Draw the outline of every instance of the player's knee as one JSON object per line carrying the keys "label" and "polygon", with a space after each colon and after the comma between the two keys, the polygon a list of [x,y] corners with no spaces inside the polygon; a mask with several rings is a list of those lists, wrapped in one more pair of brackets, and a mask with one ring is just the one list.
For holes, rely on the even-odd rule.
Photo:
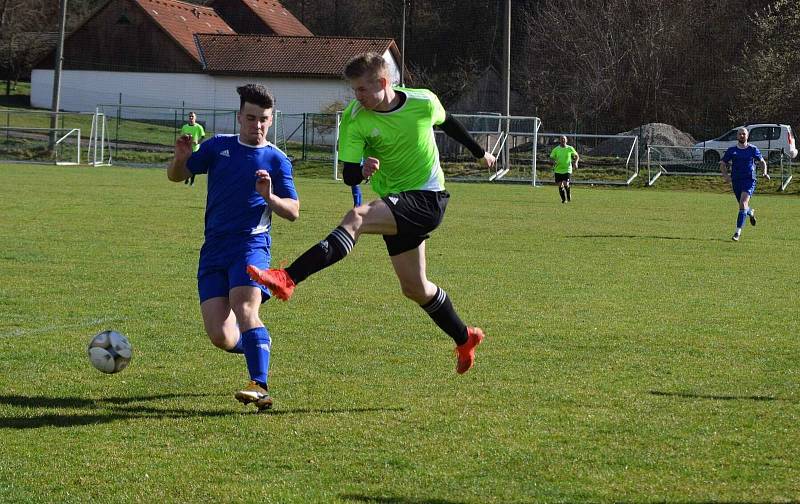
{"label": "player's knee", "polygon": [[423,304],[427,301],[424,286],[420,285],[401,284],[401,290],[403,295],[407,298],[419,304]]}
{"label": "player's knee", "polygon": [[368,208],[364,206],[359,206],[348,211],[340,225],[350,232],[353,236],[357,236],[359,234],[364,221],[364,215]]}
{"label": "player's knee", "polygon": [[236,309],[234,309],[240,330],[243,332],[262,325],[260,321],[258,310],[248,306],[249,305],[244,305]]}
{"label": "player's knee", "polygon": [[215,347],[225,350],[229,349],[236,345],[237,341],[230,342],[223,327],[219,326],[221,327],[215,328],[205,328],[210,341]]}

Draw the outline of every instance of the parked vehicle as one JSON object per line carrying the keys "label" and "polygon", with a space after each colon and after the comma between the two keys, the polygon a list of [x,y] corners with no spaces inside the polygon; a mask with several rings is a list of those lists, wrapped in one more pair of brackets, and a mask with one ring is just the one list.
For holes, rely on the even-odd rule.
{"label": "parked vehicle", "polygon": [[[749,143],[759,148],[765,157],[774,162],[780,159],[781,153],[785,154],[793,159],[799,155],[792,130],[789,125],[777,124],[754,124],[745,126],[749,132]],[[718,138],[698,143],[693,146],[693,157],[698,160],[702,159],[706,163],[713,164],[717,163],[728,148],[737,144],[737,133],[739,126],[730,130]]]}

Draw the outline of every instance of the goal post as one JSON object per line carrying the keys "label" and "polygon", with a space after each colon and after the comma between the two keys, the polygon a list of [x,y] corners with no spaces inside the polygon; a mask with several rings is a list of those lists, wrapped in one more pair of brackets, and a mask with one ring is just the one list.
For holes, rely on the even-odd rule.
{"label": "goal post", "polygon": [[11,126],[0,126],[0,157],[21,161],[37,163],[53,163],[57,165],[79,165],[81,158],[81,128],[62,128]]}
{"label": "goal post", "polygon": [[[516,116],[505,116],[497,114],[452,114],[487,152],[494,153],[499,161],[493,169],[480,164],[465,147],[437,128],[433,129],[443,172],[448,180],[475,182],[520,182],[535,183],[535,154],[537,146],[537,134],[542,123],[538,117]],[[341,112],[336,115],[335,126],[335,141],[333,147],[333,178],[339,180],[341,176],[339,172],[337,147],[339,138],[341,117]],[[508,145],[509,159],[504,158],[504,145]]]}
{"label": "goal post", "polygon": [[[537,178],[538,183],[555,183],[549,154],[558,143],[560,136],[566,136],[569,144],[575,148],[580,157],[577,170],[573,171],[570,184],[616,185],[629,185],[639,176],[639,140],[637,135],[611,135],[541,132],[539,136],[541,145],[536,160],[536,171],[540,173]],[[538,163],[543,164],[540,171]]]}
{"label": "goal post", "polygon": [[[111,165],[111,152],[109,148],[105,115],[97,109],[93,112],[76,112],[60,111],[56,113],[51,111],[4,109],[0,111],[0,159],[10,161],[19,161],[37,163],[54,163],[60,165],[77,165],[83,163],[93,166]],[[55,128],[49,126],[54,115],[58,120]]]}
{"label": "goal post", "polygon": [[[107,131],[107,125],[106,116],[98,107],[92,117],[91,126],[87,144],[87,163],[93,166],[112,166],[111,149],[106,135]],[[106,152],[109,158],[106,161]]]}

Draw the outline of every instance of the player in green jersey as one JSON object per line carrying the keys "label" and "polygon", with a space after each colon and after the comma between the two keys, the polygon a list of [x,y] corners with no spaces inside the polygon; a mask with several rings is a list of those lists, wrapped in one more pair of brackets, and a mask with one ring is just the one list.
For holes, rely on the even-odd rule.
{"label": "player in green jersey", "polygon": [[494,156],[480,147],[459,122],[446,113],[435,94],[428,90],[393,87],[388,66],[380,54],[368,53],[352,58],[343,72],[356,96],[343,112],[339,142],[339,158],[344,162],[343,179],[351,187],[368,178],[379,198],[349,211],[339,225],[323,240],[312,247],[285,269],[260,270],[254,267],[247,267],[251,277],[269,288],[277,298],[287,300],[292,294],[295,286],[312,274],[333,264],[349,253],[362,234],[382,234],[403,294],[421,306],[441,329],[455,341],[457,358],[456,371],[461,375],[473,366],[475,349],[485,336],[479,327],[467,327],[457,314],[447,293],[426,277],[425,239],[442,221],[449,197],[445,187],[433,127],[437,127],[466,147],[483,164],[490,167],[496,162]]}
{"label": "player in green jersey", "polygon": [[[189,112],[188,117],[188,122],[182,126],[180,132],[182,136],[187,135],[191,137],[192,151],[193,152],[199,151],[199,145],[203,140],[206,134],[202,125],[196,122],[196,116],[195,112]],[[185,183],[193,186],[195,177],[192,174],[191,177],[186,179]]]}
{"label": "player in green jersey", "polygon": [[576,150],[571,146],[567,145],[567,138],[564,134],[559,137],[559,145],[554,148],[550,154],[550,159],[554,159],[554,179],[558,187],[562,203],[571,202],[570,185],[570,181],[572,170],[577,168],[579,156]]}

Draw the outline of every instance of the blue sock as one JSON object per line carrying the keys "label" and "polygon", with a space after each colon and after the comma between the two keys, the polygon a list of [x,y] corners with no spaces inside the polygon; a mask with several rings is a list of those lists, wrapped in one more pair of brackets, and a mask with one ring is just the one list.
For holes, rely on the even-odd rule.
{"label": "blue sock", "polygon": [[351,190],[353,198],[354,206],[355,207],[360,206],[362,203],[362,193],[360,187],[357,185],[353,186],[352,186]]}
{"label": "blue sock", "polygon": [[748,211],[747,209],[746,213],[748,216],[753,215],[753,210],[752,208],[748,208]]}
{"label": "blue sock", "polygon": [[746,216],[746,212],[744,210],[740,210],[738,213],[736,226],[738,230],[739,229],[742,228],[744,224]]}
{"label": "blue sock", "polygon": [[241,334],[236,344],[233,348],[226,350],[228,353],[239,354],[244,354],[243,338]]}
{"label": "blue sock", "polygon": [[257,327],[242,333],[242,338],[245,358],[251,380],[255,381],[262,385],[266,386],[267,382],[270,356],[271,340],[268,330],[264,327]]}

